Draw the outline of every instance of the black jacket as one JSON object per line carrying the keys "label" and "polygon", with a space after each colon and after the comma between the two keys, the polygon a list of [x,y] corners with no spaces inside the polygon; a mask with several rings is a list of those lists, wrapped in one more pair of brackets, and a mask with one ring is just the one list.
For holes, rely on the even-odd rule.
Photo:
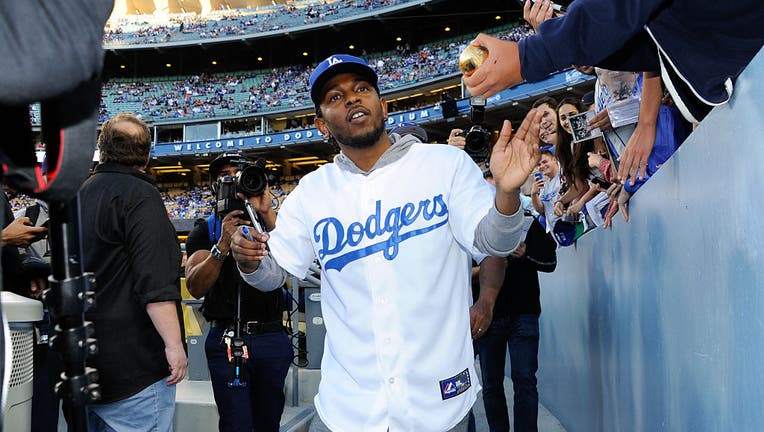
{"label": "black jacket", "polygon": [[[497,297],[493,311],[493,319],[500,319],[520,315],[540,315],[541,311],[538,271],[547,272],[553,272],[556,267],[556,251],[557,245],[552,237],[536,219],[534,219],[524,240],[526,247],[526,254],[519,258],[507,257],[507,265],[502,286]],[[477,300],[479,293],[479,286],[475,285],[473,289],[473,299]]]}
{"label": "black jacket", "polygon": [[[131,396],[169,374],[162,340],[146,311],[147,303],[180,300],[179,278],[181,254],[174,228],[169,220],[161,198],[150,177],[132,168],[116,164],[101,164],[96,167],[94,175],[85,182],[80,191],[84,270],[94,272],[96,277],[96,304],[87,311],[86,318],[94,323],[100,353],[88,362],[98,370],[103,403],[114,402]],[[178,313],[180,318],[180,305],[178,301]]]}

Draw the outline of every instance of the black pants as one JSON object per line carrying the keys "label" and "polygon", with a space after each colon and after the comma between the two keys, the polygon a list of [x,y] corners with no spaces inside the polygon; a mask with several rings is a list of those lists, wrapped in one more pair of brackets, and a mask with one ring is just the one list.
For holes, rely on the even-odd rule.
{"label": "black pants", "polygon": [[61,369],[61,363],[57,353],[50,350],[47,344],[34,344],[33,361],[34,366],[33,379],[33,392],[32,407],[31,432],[56,432],[58,423],[59,413],[59,399],[54,395],[53,388]]}

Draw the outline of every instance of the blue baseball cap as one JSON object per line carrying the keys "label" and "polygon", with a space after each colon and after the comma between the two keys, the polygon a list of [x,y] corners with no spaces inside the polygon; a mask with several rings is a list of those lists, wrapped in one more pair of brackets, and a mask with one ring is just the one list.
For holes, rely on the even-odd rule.
{"label": "blue baseball cap", "polygon": [[564,247],[572,245],[583,233],[583,224],[579,222],[575,223],[558,220],[554,225],[552,233],[555,239],[559,245]]}
{"label": "blue baseball cap", "polygon": [[317,108],[320,104],[321,92],[328,81],[335,76],[342,73],[355,73],[361,76],[371,84],[379,95],[378,78],[376,73],[363,59],[347,54],[335,54],[330,56],[317,65],[311,74],[309,80],[311,98]]}

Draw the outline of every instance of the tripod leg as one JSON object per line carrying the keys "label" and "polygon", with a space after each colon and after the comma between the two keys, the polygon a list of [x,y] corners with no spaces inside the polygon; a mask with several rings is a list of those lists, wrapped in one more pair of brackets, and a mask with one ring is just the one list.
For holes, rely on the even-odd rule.
{"label": "tripod leg", "polygon": [[96,343],[92,336],[92,324],[84,321],[84,314],[88,304],[93,302],[91,289],[95,283],[95,279],[92,273],[83,273],[82,256],[80,242],[80,222],[78,198],[65,203],[53,202],[49,203],[50,219],[50,227],[49,238],[52,255],[52,273],[49,279],[50,289],[46,291],[45,298],[51,313],[58,323],[56,327],[56,334],[51,339],[51,348],[60,353],[64,369],[60,381],[56,386],[56,393],[64,400],[67,407],[70,430],[77,431],[87,431],[87,403],[101,398],[95,369],[85,367],[87,356],[96,352]]}

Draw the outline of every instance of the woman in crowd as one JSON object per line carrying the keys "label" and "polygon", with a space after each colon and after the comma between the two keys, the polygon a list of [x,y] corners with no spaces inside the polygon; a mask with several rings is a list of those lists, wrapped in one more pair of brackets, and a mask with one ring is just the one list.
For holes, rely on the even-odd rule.
{"label": "woman in crowd", "polygon": [[[566,213],[569,217],[575,219],[579,213],[583,210],[588,202],[599,195],[601,191],[589,183],[589,179],[598,175],[590,169],[588,161],[588,153],[606,154],[607,150],[601,138],[595,138],[577,143],[573,142],[571,127],[568,119],[585,111],[579,99],[574,97],[566,97],[558,104],[557,109],[560,129],[559,144],[555,152],[561,165],[568,188],[555,206],[555,213],[561,216]],[[600,198],[607,200],[606,196]]]}

